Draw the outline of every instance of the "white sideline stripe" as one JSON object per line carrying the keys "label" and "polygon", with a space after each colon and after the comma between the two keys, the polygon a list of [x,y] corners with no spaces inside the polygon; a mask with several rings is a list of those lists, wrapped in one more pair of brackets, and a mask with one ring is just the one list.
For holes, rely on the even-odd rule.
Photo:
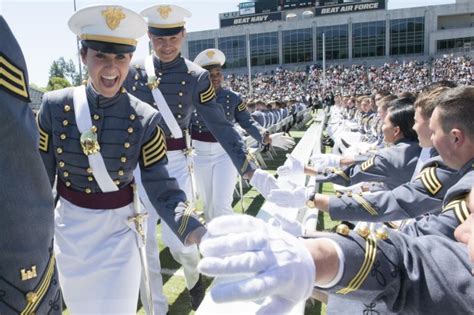
{"label": "white sideline stripe", "polygon": [[[252,301],[245,301],[226,303],[216,303],[212,298],[208,290],[203,301],[198,309],[195,313],[197,315],[248,314],[255,314],[260,307],[260,304]],[[320,140],[325,118],[325,113],[319,110],[318,115],[314,120],[314,123],[310,126],[296,146],[293,150],[291,154],[301,160],[307,161],[311,155],[313,150],[321,153]],[[269,202],[265,201],[256,217],[260,218],[266,222],[272,217],[272,213],[279,211],[284,211],[287,216],[290,212],[301,222],[305,222],[304,220],[310,218],[304,225],[308,228],[307,224],[316,227],[318,214],[317,209],[283,209]],[[299,186],[305,185],[306,175],[293,175],[285,178],[278,178],[278,182],[281,187],[291,188],[287,181],[288,177],[293,182]],[[303,315],[306,301],[302,301],[295,306],[292,311],[287,314],[295,315]],[[225,279],[213,280],[211,287],[216,283],[225,281]]]}

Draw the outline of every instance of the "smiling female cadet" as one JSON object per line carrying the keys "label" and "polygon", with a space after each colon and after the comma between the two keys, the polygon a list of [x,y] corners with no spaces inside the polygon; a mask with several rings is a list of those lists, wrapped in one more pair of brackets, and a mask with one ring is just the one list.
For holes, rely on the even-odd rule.
{"label": "smiling female cadet", "polygon": [[70,30],[81,39],[81,57],[89,72],[89,81],[86,86],[65,89],[45,94],[38,119],[41,137],[40,150],[51,184],[57,174],[57,190],[60,197],[55,211],[55,249],[60,279],[65,301],[72,314],[90,313],[135,314],[141,273],[139,244],[143,241],[140,221],[142,217],[134,190],[133,170],[140,164],[142,182],[154,207],[183,243],[192,243],[194,232],[203,228],[188,206],[184,192],[180,190],[175,179],[169,176],[165,166],[167,162],[164,134],[158,124],[160,117],[157,111],[128,93],[122,86],[127,74],[137,39],[146,33],[146,23],[140,15],[123,7],[114,5],[100,5],[81,9],[73,14],[68,23]]}

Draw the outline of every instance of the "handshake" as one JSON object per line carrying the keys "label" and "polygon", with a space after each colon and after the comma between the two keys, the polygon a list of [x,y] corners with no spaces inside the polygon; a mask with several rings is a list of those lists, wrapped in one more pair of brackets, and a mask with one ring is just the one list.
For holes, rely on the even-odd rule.
{"label": "handshake", "polygon": [[315,263],[311,254],[303,242],[292,235],[259,219],[246,215],[239,216],[224,216],[216,218],[209,223],[207,231],[201,242],[200,249],[203,257],[198,266],[199,271],[206,275],[225,279],[214,286],[211,290],[211,295],[214,301],[218,303],[245,300],[264,300],[257,314],[286,314],[298,303],[308,298],[312,292],[316,275]]}
{"label": "handshake", "polygon": [[[260,192],[265,199],[281,207],[294,208],[302,208],[314,193],[314,187],[293,187],[293,189],[283,189],[279,186],[277,181],[274,176],[267,172],[262,170],[256,170],[249,183]],[[277,172],[280,177],[284,177],[294,175],[304,174],[305,170],[305,164],[301,161],[288,154],[287,155],[287,159],[284,165],[280,166],[277,170]],[[333,154],[316,154],[311,157],[312,163],[319,169],[330,167],[339,166],[341,156]]]}

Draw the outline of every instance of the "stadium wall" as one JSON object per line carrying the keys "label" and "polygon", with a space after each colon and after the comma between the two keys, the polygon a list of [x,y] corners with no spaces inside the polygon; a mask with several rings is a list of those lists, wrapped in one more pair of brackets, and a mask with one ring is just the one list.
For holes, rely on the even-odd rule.
{"label": "stadium wall", "polygon": [[[421,60],[448,53],[474,55],[474,1],[459,0],[455,3],[449,4],[391,10],[378,10],[322,16],[308,16],[308,8],[302,9],[281,11],[281,20],[276,21],[225,27],[218,29],[188,33],[187,40],[183,48],[183,54],[192,60],[203,49],[214,47],[224,50],[228,59],[227,69],[233,73],[245,73],[247,68],[246,56],[247,50],[247,43],[251,42],[252,72],[272,71],[278,66],[290,69],[303,70],[311,64],[322,64],[322,31],[326,34],[338,34],[331,38],[326,35],[326,63],[350,64],[357,63],[378,65],[386,62],[417,59]],[[297,52],[296,58],[291,52],[293,45]],[[288,38],[292,38],[292,45],[288,44]],[[415,30],[404,31],[411,28]],[[234,42],[229,43],[228,39]]]}

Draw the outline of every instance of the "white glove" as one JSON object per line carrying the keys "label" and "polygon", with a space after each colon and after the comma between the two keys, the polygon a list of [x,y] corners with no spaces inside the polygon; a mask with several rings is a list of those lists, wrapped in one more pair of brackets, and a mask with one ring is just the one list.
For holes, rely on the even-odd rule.
{"label": "white glove", "polygon": [[305,233],[305,229],[303,225],[297,221],[286,216],[280,213],[277,212],[273,214],[273,218],[269,219],[268,223],[275,227],[279,228],[288,233],[296,237],[299,237],[304,235]]}
{"label": "white glove", "polygon": [[320,169],[322,168],[331,167],[339,167],[340,165],[341,156],[340,155],[332,154],[315,154],[310,158],[314,166]]}
{"label": "white glove", "polygon": [[305,207],[307,201],[310,197],[314,190],[314,187],[299,187],[291,190],[285,189],[273,189],[270,193],[266,199],[270,202],[274,203],[280,207],[293,208],[301,208]]}
{"label": "white glove", "polygon": [[308,298],[312,293],[316,270],[312,256],[301,241],[291,235],[260,220],[247,215],[239,216],[223,216],[216,218],[209,223],[207,231],[199,247],[203,257],[198,266],[198,271],[208,276],[229,277],[214,286],[211,290],[211,297],[218,303],[245,300],[257,300],[266,298],[257,314],[281,314],[289,312],[297,303]]}
{"label": "white glove", "polygon": [[280,149],[287,150],[291,148],[295,145],[295,142],[293,138],[289,136],[287,136],[282,132],[278,133],[277,133],[270,135],[271,143],[272,146],[282,148]]}
{"label": "white glove", "polygon": [[289,154],[286,154],[287,159],[283,165],[277,168],[277,172],[279,176],[286,176],[298,174],[303,174],[304,172],[304,163],[296,158]]}
{"label": "white glove", "polygon": [[267,172],[260,169],[257,169],[254,173],[249,183],[266,199],[271,190],[280,188],[277,183],[277,181],[273,175]]}

